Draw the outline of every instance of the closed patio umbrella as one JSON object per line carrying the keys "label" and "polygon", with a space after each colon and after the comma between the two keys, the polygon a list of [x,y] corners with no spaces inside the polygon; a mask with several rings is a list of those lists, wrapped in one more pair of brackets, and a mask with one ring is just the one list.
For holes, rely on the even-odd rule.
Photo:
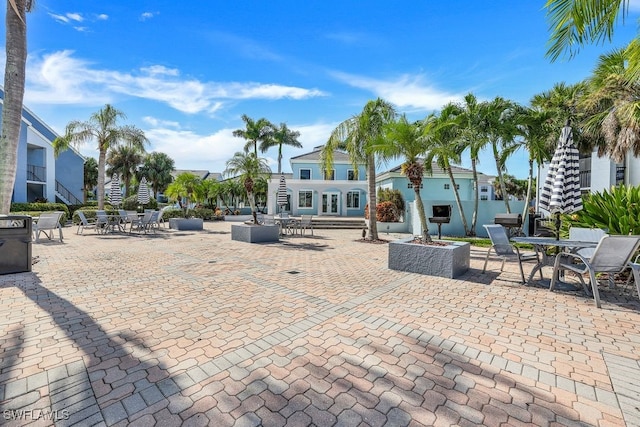
{"label": "closed patio umbrella", "polygon": [[277,192],[277,199],[276,197],[277,204],[280,208],[280,211],[282,211],[284,206],[288,203],[286,181],[284,175],[280,176],[278,191]]}
{"label": "closed patio umbrella", "polygon": [[122,195],[120,185],[119,178],[117,174],[113,174],[111,181],[109,198],[111,205],[118,206],[122,201]]}
{"label": "closed patio umbrella", "polygon": [[559,239],[560,219],[560,215],[572,213],[582,210],[582,199],[580,186],[579,165],[579,153],[573,142],[573,132],[568,120],[561,132],[557,147],[552,158],[551,162],[540,197],[539,207],[556,215],[556,235]]}
{"label": "closed patio umbrella", "polygon": [[149,203],[150,199],[149,191],[147,182],[145,177],[143,177],[140,182],[138,190],[137,197],[138,203],[139,203],[144,206],[145,205]]}

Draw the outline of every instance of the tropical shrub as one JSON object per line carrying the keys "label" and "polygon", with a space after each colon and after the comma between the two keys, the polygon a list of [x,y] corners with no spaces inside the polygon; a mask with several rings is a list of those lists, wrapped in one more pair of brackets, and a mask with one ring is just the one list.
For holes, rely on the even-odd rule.
{"label": "tropical shrub", "polygon": [[388,201],[377,204],[376,213],[376,217],[377,221],[382,222],[398,222],[399,218],[397,210],[397,207],[394,202]]}
{"label": "tropical shrub", "polygon": [[618,235],[640,234],[640,186],[635,187],[629,186],[616,186],[609,191],[597,192],[583,196],[583,209],[575,214],[563,216],[563,223],[569,223],[574,226],[600,228],[607,230],[609,234]]}
{"label": "tropical shrub", "polygon": [[[138,202],[137,195],[133,195],[124,199],[122,203],[122,208],[129,211],[138,210],[139,207],[142,208],[142,205]],[[143,209],[151,209],[155,210],[158,206],[156,199],[151,196],[149,203],[145,204]]]}
{"label": "tropical shrub", "polygon": [[387,189],[379,188],[377,192],[377,203],[388,202],[392,202],[396,208],[397,214],[399,218],[405,210],[405,202],[401,192],[397,189]]}
{"label": "tropical shrub", "polygon": [[12,203],[10,210],[12,212],[25,212],[29,211],[32,212],[55,211],[61,211],[65,212],[65,215],[68,219],[69,215],[69,210],[67,206],[62,203],[35,202],[31,203]]}

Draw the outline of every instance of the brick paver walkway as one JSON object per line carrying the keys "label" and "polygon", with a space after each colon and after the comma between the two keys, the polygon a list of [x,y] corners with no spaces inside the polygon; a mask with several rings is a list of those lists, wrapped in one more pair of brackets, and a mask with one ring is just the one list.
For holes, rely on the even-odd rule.
{"label": "brick paver walkway", "polygon": [[33,244],[33,253],[38,259],[33,272],[0,276],[0,425],[65,425],[212,425],[263,426],[546,425],[640,426],[640,303],[632,288],[602,289],[603,309],[596,309],[593,300],[577,293],[557,292],[519,284],[517,270],[512,264],[500,275],[498,261],[491,262],[487,274],[480,274],[486,249],[472,249],[472,269],[462,279],[452,280],[387,270],[387,245],[358,243],[360,230],[315,230],[316,237],[289,237],[276,244],[246,244],[230,240],[230,222],[207,223],[203,232],[162,231],[155,236],[97,235],[90,231],[79,237],[67,227],[64,242]]}

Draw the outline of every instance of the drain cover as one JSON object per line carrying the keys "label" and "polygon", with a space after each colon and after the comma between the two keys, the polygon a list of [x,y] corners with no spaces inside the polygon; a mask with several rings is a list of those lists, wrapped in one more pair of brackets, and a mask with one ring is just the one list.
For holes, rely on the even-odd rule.
{"label": "drain cover", "polygon": [[289,274],[298,274],[301,272],[293,270],[291,271],[286,272]]}

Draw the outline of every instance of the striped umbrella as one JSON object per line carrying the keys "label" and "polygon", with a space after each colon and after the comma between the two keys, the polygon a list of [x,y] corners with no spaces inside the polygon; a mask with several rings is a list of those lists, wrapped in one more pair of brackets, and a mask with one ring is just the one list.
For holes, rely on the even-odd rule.
{"label": "striped umbrella", "polygon": [[120,185],[119,178],[117,174],[113,174],[111,181],[109,198],[111,205],[118,206],[122,201],[122,195]]}
{"label": "striped umbrella", "polygon": [[142,204],[140,205],[145,205],[149,203],[150,199],[149,191],[147,182],[145,177],[143,177],[140,182],[138,190],[137,197],[138,203]]}
{"label": "striped umbrella", "polygon": [[277,192],[277,197],[276,201],[278,206],[280,206],[280,210],[282,210],[284,206],[288,203],[287,194],[287,190],[286,183],[284,175],[280,176],[278,191]]}
{"label": "striped umbrella", "polygon": [[563,128],[546,177],[542,191],[540,196],[539,207],[557,215],[556,220],[556,231],[559,232],[560,224],[560,214],[566,214],[576,212],[582,209],[582,199],[580,186],[579,165],[579,153],[573,142],[573,136],[572,129],[569,122]]}

